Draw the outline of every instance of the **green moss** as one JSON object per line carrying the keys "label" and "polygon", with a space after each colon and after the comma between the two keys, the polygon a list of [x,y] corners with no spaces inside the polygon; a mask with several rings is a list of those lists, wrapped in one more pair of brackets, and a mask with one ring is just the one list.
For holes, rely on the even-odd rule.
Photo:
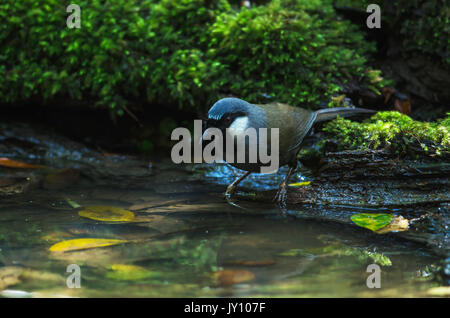
{"label": "green moss", "polygon": [[336,139],[340,150],[349,149],[356,150],[388,148],[395,153],[401,155],[413,155],[420,152],[430,155],[440,155],[444,153],[449,154],[450,150],[450,112],[445,119],[435,122],[421,122],[413,120],[409,116],[396,112],[393,111],[389,112],[380,112],[373,116],[368,120],[362,123],[355,122],[343,118],[339,118],[325,125],[323,129],[327,136]]}
{"label": "green moss", "polygon": [[269,95],[277,100],[293,104],[306,103],[316,106],[323,101],[328,101],[331,95],[337,93],[346,80],[360,75],[365,71],[366,55],[375,50],[374,45],[365,41],[361,32],[348,22],[338,20],[329,1],[273,1],[265,6],[259,6],[249,10],[244,8],[238,12],[221,14],[212,26],[211,32],[213,37],[210,41],[209,56],[214,57],[224,67],[217,80],[222,91],[243,97],[254,102],[264,101],[263,94]]}
{"label": "green moss", "polygon": [[124,106],[178,105],[183,108],[203,112],[217,99],[230,93],[253,102],[267,101],[264,96],[270,95],[272,99],[297,105],[303,103],[314,107],[329,102],[330,96],[338,92],[348,79],[360,76],[366,68],[367,58],[376,47],[365,40],[361,31],[349,22],[338,19],[329,0],[283,0],[263,1],[249,9],[230,4],[227,0],[139,0],[121,1],[81,0],[77,2],[81,9],[81,29],[68,29],[65,24],[68,14],[64,5],[58,0],[20,1],[7,0],[0,3],[0,17],[4,22],[0,27],[0,103],[10,104],[30,101],[41,103],[70,99],[110,109],[114,115],[124,115]]}

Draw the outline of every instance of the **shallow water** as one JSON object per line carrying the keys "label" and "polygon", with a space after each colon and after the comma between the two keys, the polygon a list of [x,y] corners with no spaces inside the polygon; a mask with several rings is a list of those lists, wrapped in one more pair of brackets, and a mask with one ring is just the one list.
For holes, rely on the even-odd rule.
{"label": "shallow water", "polygon": [[[326,214],[328,210],[318,207],[306,207],[302,210],[291,210],[283,216],[275,204],[240,201],[234,206],[226,202],[221,195],[235,172],[226,167],[195,166],[181,167],[165,162],[156,162],[148,170],[148,175],[140,176],[136,173],[116,170],[111,179],[83,174],[75,184],[66,189],[48,190],[38,187],[23,195],[10,197],[0,202],[0,269],[17,279],[2,292],[2,296],[39,297],[206,297],[210,296],[283,297],[392,297],[430,296],[429,290],[440,285],[433,278],[432,271],[443,257],[425,245],[416,243],[394,234],[378,235],[359,227],[309,217],[315,214]],[[137,217],[153,217],[145,222],[116,223],[96,221],[78,216],[78,210],[67,203],[66,197],[82,206],[104,205],[132,210]],[[61,253],[50,252],[49,247],[58,242],[77,238],[110,238],[132,241],[125,244]],[[248,180],[243,185],[257,190],[274,188],[278,181],[276,177],[259,176]],[[377,262],[381,269],[381,288],[369,289],[366,283],[368,277],[367,266]],[[65,281],[69,275],[66,271],[69,264],[77,264],[81,270],[81,288],[68,288]],[[358,212],[355,208],[335,207],[333,213],[345,215]],[[117,264],[138,266],[139,270],[130,272],[117,270]],[[217,280],[222,270],[230,270],[232,282]],[[292,181],[307,180],[299,172]]]}

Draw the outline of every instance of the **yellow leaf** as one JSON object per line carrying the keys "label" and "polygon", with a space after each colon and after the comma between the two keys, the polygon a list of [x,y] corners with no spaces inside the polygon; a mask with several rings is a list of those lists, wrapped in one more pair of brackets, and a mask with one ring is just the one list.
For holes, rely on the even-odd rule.
{"label": "yellow leaf", "polygon": [[114,207],[106,206],[89,206],[78,212],[78,214],[82,217],[100,221],[109,222],[126,222],[133,221],[135,217],[134,213],[130,211],[123,209]]}
{"label": "yellow leaf", "polygon": [[55,244],[50,247],[48,251],[55,252],[62,252],[78,250],[110,246],[128,242],[130,242],[125,240],[110,239],[94,238],[84,238],[82,239],[76,239],[64,241]]}
{"label": "yellow leaf", "polygon": [[292,183],[288,185],[294,187],[306,186],[311,184],[311,181],[306,181],[304,182]]}
{"label": "yellow leaf", "polygon": [[111,267],[112,272],[107,273],[107,277],[112,279],[121,280],[140,280],[148,278],[154,278],[161,277],[161,273],[155,272],[150,271],[143,267],[134,265],[122,264],[113,264]]}

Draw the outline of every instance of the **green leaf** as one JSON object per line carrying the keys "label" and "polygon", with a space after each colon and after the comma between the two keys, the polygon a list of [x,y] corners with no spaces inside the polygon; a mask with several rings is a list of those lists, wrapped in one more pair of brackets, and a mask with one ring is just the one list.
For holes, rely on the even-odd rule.
{"label": "green leaf", "polygon": [[371,230],[375,232],[376,231],[390,224],[393,218],[393,215],[389,214],[381,213],[361,213],[363,214],[358,214],[351,216],[351,220],[357,225]]}

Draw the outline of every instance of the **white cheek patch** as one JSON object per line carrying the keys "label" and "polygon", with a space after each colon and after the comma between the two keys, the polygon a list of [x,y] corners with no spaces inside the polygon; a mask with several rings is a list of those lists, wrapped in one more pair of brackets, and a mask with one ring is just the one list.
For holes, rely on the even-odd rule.
{"label": "white cheek patch", "polygon": [[243,116],[241,117],[237,117],[230,126],[227,130],[228,133],[233,136],[237,136],[243,134],[248,127],[249,123],[249,120],[247,116]]}

